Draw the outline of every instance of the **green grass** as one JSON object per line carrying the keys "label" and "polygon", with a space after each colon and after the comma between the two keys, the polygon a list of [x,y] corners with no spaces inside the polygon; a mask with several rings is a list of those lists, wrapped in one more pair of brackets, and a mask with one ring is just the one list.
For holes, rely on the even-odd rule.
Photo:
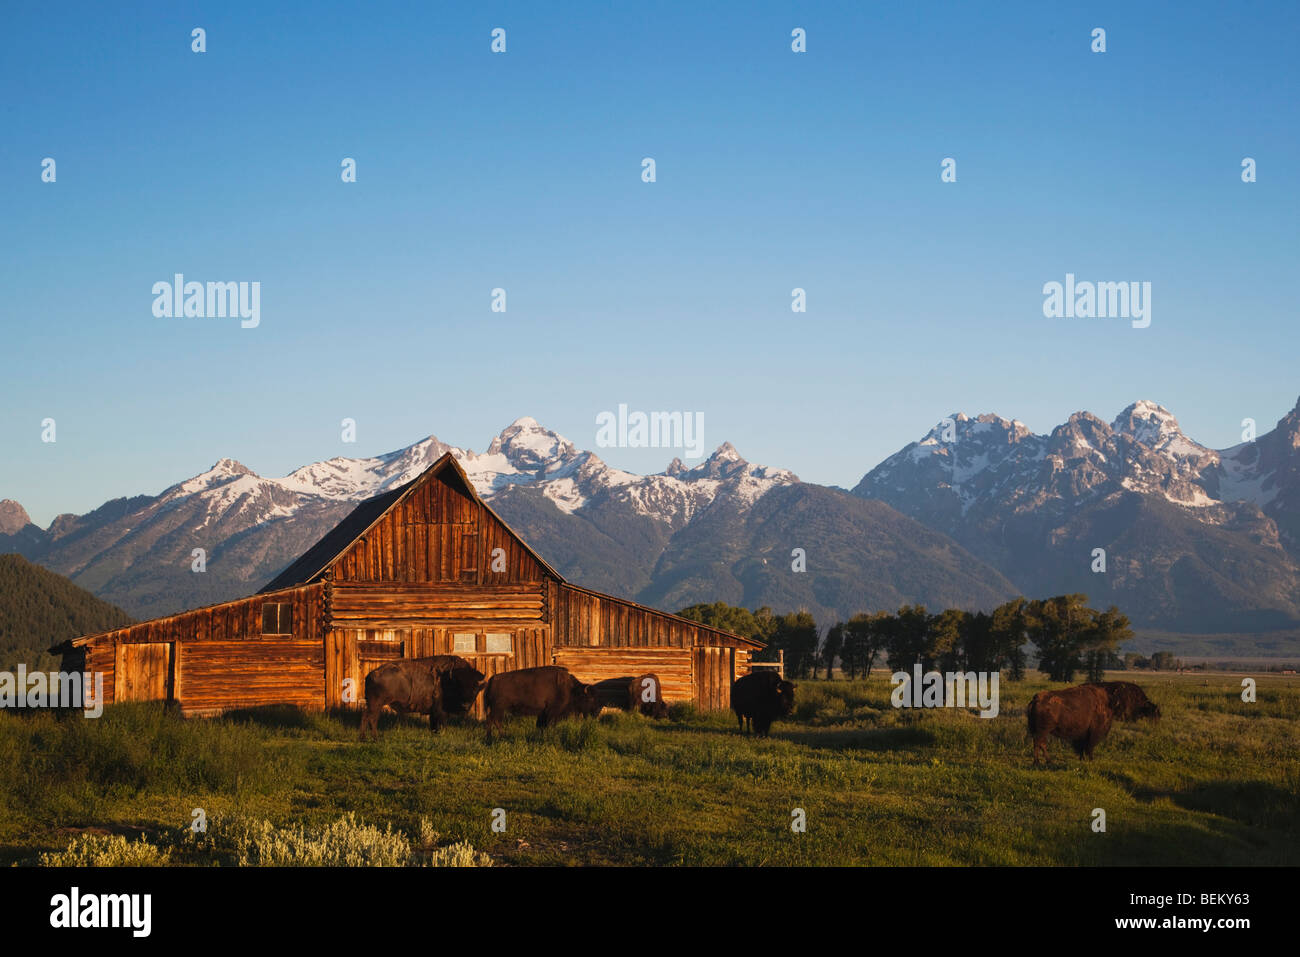
{"label": "green grass", "polygon": [[[795,713],[764,740],[738,734],[731,713],[703,714],[679,705],[665,723],[620,713],[537,731],[530,720],[514,721],[494,744],[473,721],[432,735],[419,719],[384,718],[378,744],[357,741],[357,718],[268,709],[205,720],[182,720],[149,704],[109,707],[100,719],[0,712],[0,861],[33,863],[85,833],[123,836],[173,849],[171,863],[224,863],[188,849],[184,835],[196,807],[214,819],[266,822],[323,835],[343,817],[398,832],[416,848],[431,833],[445,846],[466,842],[501,864],[804,865],[1017,865],[1300,864],[1300,681],[1263,676],[1255,705],[1241,702],[1239,677],[1194,674],[1138,677],[1165,712],[1161,724],[1117,724],[1089,764],[1053,739],[1050,768],[1033,768],[1023,714],[1026,701],[1046,682],[1003,683],[1000,716],[985,720],[970,712],[894,710],[887,680],[800,682]],[[790,831],[793,808],[806,811],[807,833]],[[1092,810],[1106,811],[1107,831],[1092,832]],[[493,808],[506,811],[506,832],[492,831]]]}

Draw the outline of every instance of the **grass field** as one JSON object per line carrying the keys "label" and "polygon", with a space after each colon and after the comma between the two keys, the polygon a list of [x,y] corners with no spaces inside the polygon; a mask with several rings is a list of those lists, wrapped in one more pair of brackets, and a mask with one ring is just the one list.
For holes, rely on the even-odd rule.
{"label": "grass field", "polygon": [[[472,721],[433,736],[418,719],[385,718],[378,744],[357,742],[357,718],[274,710],[184,721],[147,704],[109,707],[100,719],[0,712],[0,855],[4,863],[32,863],[84,832],[123,834],[170,847],[172,863],[230,862],[185,839],[194,807],[211,816],[322,829],[351,811],[359,821],[404,833],[417,847],[467,842],[499,864],[751,865],[1300,864],[1300,681],[1292,677],[1260,677],[1257,703],[1242,703],[1238,676],[1164,675],[1138,678],[1165,713],[1161,724],[1117,724],[1089,764],[1053,739],[1049,769],[1032,768],[1023,707],[1047,682],[1004,683],[998,718],[948,710],[900,711],[889,705],[889,681],[879,673],[869,681],[801,681],[794,713],[765,740],[739,735],[731,713],[699,714],[678,706],[669,722],[616,713],[536,731],[531,720],[519,719],[492,745]],[[505,809],[505,833],[491,830],[494,807]],[[790,829],[795,808],[806,812],[806,833]],[[1105,809],[1106,832],[1092,830],[1094,808]]]}

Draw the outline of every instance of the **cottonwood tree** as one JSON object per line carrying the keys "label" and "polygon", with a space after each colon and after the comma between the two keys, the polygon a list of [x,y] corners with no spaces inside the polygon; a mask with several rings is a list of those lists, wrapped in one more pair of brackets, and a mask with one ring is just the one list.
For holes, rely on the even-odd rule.
{"label": "cottonwood tree", "polygon": [[1092,619],[1085,642],[1086,646],[1083,655],[1083,663],[1088,675],[1088,681],[1104,681],[1104,668],[1116,658],[1115,653],[1119,645],[1133,637],[1133,632],[1128,618],[1113,605],[1104,611],[1092,613]]}
{"label": "cottonwood tree", "polygon": [[785,656],[785,669],[788,675],[801,678],[807,676],[810,667],[815,665],[819,637],[815,619],[808,611],[798,611],[776,617],[776,626],[771,638],[769,648],[783,651]]}
{"label": "cottonwood tree", "polygon": [[886,633],[886,648],[889,664],[895,671],[910,670],[917,661],[921,662],[924,671],[934,670],[935,656],[930,644],[930,618],[923,605],[905,605],[899,609],[896,615],[884,622]]}
{"label": "cottonwood tree", "polygon": [[859,672],[869,678],[876,659],[884,647],[886,634],[885,621],[893,618],[889,613],[881,611],[873,613],[859,613],[839,625],[843,630],[843,644],[840,659],[850,679],[854,679]]}
{"label": "cottonwood tree", "polygon": [[826,679],[830,680],[833,675],[833,668],[834,662],[837,657],[843,658],[844,650],[844,623],[837,623],[828,629],[827,633],[820,647],[820,654],[826,669]]}
{"label": "cottonwood tree", "polygon": [[989,625],[987,657],[984,670],[1006,671],[1009,679],[1013,681],[1023,681],[1026,661],[1024,647],[1029,640],[1026,613],[1027,600],[1019,597],[1000,605],[993,611]]}
{"label": "cottonwood tree", "polygon": [[1040,671],[1054,681],[1070,682],[1082,667],[1082,654],[1090,638],[1094,612],[1086,606],[1087,595],[1073,593],[1029,602],[1025,610],[1026,632],[1038,651]]}

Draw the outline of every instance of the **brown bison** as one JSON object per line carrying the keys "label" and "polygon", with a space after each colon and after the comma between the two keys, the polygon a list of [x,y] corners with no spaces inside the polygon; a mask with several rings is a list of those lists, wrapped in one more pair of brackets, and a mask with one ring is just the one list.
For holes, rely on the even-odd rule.
{"label": "brown bison", "polygon": [[626,676],[602,680],[594,685],[603,706],[616,708],[654,718],[667,718],[668,706],[662,696],[662,687],[658,676],[651,672],[637,677]]}
{"label": "brown bison", "polygon": [[731,685],[731,706],[738,718],[741,732],[745,731],[747,723],[759,736],[768,736],[774,718],[787,716],[793,712],[795,685],[781,678],[775,671],[765,669],[740,677]]}
{"label": "brown bison", "polygon": [[1149,699],[1144,690],[1138,685],[1131,682],[1118,681],[1092,683],[1105,691],[1114,719],[1128,722],[1144,719],[1158,721],[1161,716],[1160,708]]}
{"label": "brown bison", "polygon": [[662,685],[657,675],[652,672],[630,679],[627,685],[628,709],[651,718],[661,719],[668,717],[668,706],[662,695]]}
{"label": "brown bison", "polygon": [[582,683],[565,668],[558,666],[544,666],[506,672],[493,676],[488,682],[485,694],[489,735],[501,728],[503,719],[510,714],[537,715],[537,728],[543,728],[570,715],[591,716],[599,713],[603,704],[594,686]]}
{"label": "brown bison", "polygon": [[1035,764],[1039,763],[1040,754],[1046,762],[1048,737],[1053,735],[1069,742],[1077,755],[1090,759],[1095,748],[1106,736],[1112,724],[1112,713],[1106,691],[1096,685],[1087,684],[1060,690],[1038,692],[1027,707],[1028,730],[1033,740]]}
{"label": "brown bison", "polygon": [[364,739],[368,729],[374,738],[378,738],[378,716],[385,704],[399,713],[428,713],[430,720],[430,729],[439,732],[449,714],[462,715],[468,712],[484,683],[485,676],[462,658],[454,655],[440,655],[388,662],[370,671],[365,678],[366,709],[362,717],[360,735]]}

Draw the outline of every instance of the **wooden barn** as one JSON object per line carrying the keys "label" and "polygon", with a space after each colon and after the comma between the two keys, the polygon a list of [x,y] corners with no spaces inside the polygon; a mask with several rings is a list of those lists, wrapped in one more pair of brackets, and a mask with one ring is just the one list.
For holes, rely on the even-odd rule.
{"label": "wooden barn", "polygon": [[759,642],[569,583],[529,547],[478,495],[457,461],[448,452],[410,483],[366,501],[256,595],[68,641],[51,650],[63,655],[63,669],[104,674],[104,703],[161,699],[176,703],[186,715],[211,715],[230,709],[285,704],[311,709],[363,706],[364,675],[377,665],[396,658],[455,653],[471,661],[485,674],[549,664],[563,665],[585,682],[652,671],[659,674],[667,702],[692,702],[701,709],[726,709],[732,680],[746,673]]}

